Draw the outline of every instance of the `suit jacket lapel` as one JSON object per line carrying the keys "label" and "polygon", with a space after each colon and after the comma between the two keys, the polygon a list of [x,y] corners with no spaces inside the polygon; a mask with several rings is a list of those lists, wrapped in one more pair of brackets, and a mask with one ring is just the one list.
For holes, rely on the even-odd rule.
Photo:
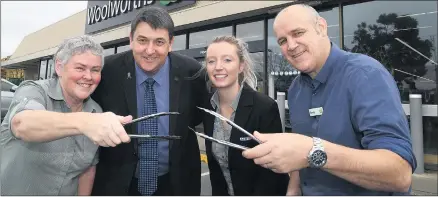
{"label": "suit jacket lapel", "polygon": [[[237,109],[234,120],[235,123],[244,129],[247,122],[249,115],[251,114],[253,102],[253,92],[246,86],[244,86],[239,101]],[[233,127],[232,132],[231,130],[230,142],[234,143],[239,144],[240,138],[239,140],[239,136],[242,136],[242,132],[236,128]]]}
{"label": "suit jacket lapel", "polygon": [[[170,88],[169,95],[169,110],[172,112],[177,112],[179,111],[180,99],[181,79],[182,81],[180,74],[181,70],[180,69],[180,64],[179,62],[175,60],[175,56],[171,53],[169,53],[170,65],[170,75],[169,80],[170,80],[169,84]],[[176,129],[177,117],[178,116],[170,116],[169,119],[169,134],[172,135],[181,135],[177,132],[183,130],[185,129],[183,128]],[[173,140],[170,140],[169,146],[169,150],[171,148],[173,144]]]}
{"label": "suit jacket lapel", "polygon": [[[127,53],[124,68],[125,68],[125,72],[123,73],[121,77],[122,77],[121,81],[123,81],[123,87],[125,94],[126,99],[129,112],[133,117],[133,118],[137,118],[137,109],[136,88],[136,83],[135,66],[134,59],[132,53]],[[132,125],[131,133],[136,133],[136,127]]]}

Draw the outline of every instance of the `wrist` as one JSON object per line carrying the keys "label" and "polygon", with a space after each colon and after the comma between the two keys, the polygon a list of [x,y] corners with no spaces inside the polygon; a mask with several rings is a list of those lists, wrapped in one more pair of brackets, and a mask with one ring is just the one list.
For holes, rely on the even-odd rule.
{"label": "wrist", "polygon": [[299,186],[297,187],[290,188],[290,186],[287,190],[286,196],[298,196],[302,194],[301,189]]}
{"label": "wrist", "polygon": [[82,131],[86,130],[84,128],[87,123],[87,118],[84,118],[85,113],[83,112],[77,112],[73,113],[68,113],[64,114],[66,115],[67,122],[69,122],[72,124],[70,125],[74,133],[74,134],[79,135],[86,134]]}
{"label": "wrist", "polygon": [[309,154],[312,150],[313,146],[313,141],[312,137],[310,137],[306,136],[305,143],[305,147],[304,145],[306,152],[305,150],[305,154],[303,158],[303,168],[307,168],[310,167],[309,162],[309,157],[308,159]]}
{"label": "wrist", "polygon": [[324,141],[321,139],[317,137],[313,137],[312,140],[312,144],[313,144],[312,148],[309,152],[308,157],[307,155],[308,162],[308,166],[312,168],[322,168],[326,165],[327,161],[327,156],[324,145]]}

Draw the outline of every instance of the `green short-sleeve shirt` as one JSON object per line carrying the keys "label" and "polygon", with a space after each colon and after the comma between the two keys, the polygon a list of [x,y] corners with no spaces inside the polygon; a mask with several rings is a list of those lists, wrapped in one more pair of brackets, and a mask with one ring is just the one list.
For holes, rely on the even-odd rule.
{"label": "green short-sleeve shirt", "polygon": [[[12,102],[0,128],[1,168],[1,195],[77,195],[79,175],[83,173],[87,168],[98,163],[98,146],[93,143],[90,139],[83,135],[72,136],[48,142],[39,143],[31,142],[26,142],[16,138],[11,131],[11,119],[18,113],[24,110],[43,110],[66,113],[71,112],[64,99],[59,81],[56,77],[55,79],[35,81],[25,81],[21,83],[15,94]],[[103,109],[89,97],[84,103],[83,112],[101,113]]]}

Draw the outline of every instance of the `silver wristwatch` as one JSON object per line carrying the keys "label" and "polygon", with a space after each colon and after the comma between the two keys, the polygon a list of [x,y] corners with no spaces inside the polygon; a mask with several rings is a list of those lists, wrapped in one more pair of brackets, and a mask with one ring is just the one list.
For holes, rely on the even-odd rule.
{"label": "silver wristwatch", "polygon": [[327,155],[324,149],[321,138],[313,137],[313,146],[311,150],[308,155],[308,162],[310,167],[313,168],[320,168],[322,167],[326,164],[327,160]]}

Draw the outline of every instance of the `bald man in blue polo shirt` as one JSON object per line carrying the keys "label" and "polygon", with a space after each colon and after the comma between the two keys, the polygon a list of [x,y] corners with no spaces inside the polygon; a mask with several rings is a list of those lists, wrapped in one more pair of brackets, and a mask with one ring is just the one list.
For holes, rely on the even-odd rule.
{"label": "bald man in blue polo shirt", "polygon": [[368,56],[344,51],[330,41],[327,34],[327,23],[312,7],[304,5],[293,5],[281,11],[274,20],[273,28],[284,56],[292,66],[302,72],[291,84],[288,93],[288,104],[290,111],[290,119],[293,133],[265,134],[255,134],[263,143],[242,153],[245,157],[264,167],[279,173],[289,173],[291,177],[288,194],[293,195],[385,195],[398,195],[409,194],[411,186],[411,176],[416,167],[416,160],[413,153],[407,119],[403,111],[397,86],[392,76],[381,63]]}

